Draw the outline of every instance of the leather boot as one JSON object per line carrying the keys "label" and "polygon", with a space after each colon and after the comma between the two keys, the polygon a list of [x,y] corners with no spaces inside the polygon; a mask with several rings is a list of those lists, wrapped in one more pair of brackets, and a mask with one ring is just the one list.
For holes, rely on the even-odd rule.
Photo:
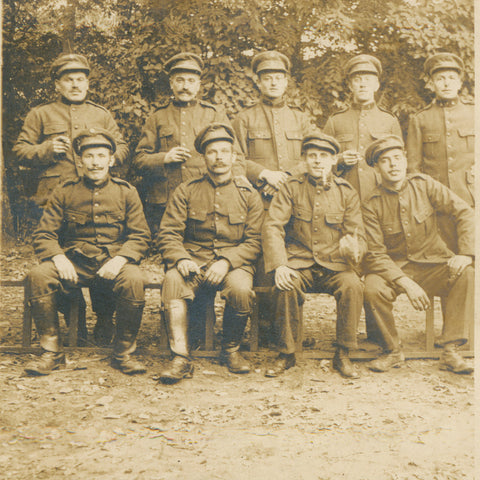
{"label": "leather boot", "polygon": [[238,350],[244,333],[248,318],[248,314],[239,313],[228,304],[225,307],[223,318],[223,334],[222,351],[220,357],[220,363],[227,366],[230,372],[240,374],[249,373],[250,366],[247,360],[242,357]]}
{"label": "leather boot", "polygon": [[100,313],[97,313],[97,321],[93,331],[94,341],[97,346],[105,347],[110,345],[112,341],[115,332],[115,328],[113,322],[112,315]]}
{"label": "leather boot", "polygon": [[116,332],[114,342],[112,362],[112,367],[117,369],[126,374],[138,374],[146,372],[146,368],[143,364],[131,357],[136,348],[136,337],[140,327],[144,305],[133,304],[124,300],[117,303],[116,316]]}
{"label": "leather boot", "polygon": [[355,369],[349,358],[348,353],[348,349],[341,347],[337,347],[332,363],[333,368],[339,372],[343,377],[348,378],[352,378],[354,379],[359,378],[359,374]]}
{"label": "leather boot", "polygon": [[457,374],[471,374],[474,369],[467,364],[463,358],[457,351],[457,345],[453,343],[449,343],[444,346],[443,352],[440,358],[440,370],[447,370]]}
{"label": "leather boot", "polygon": [[193,371],[193,365],[189,356],[188,341],[188,309],[186,301],[181,299],[173,299],[164,307],[164,317],[171,350],[174,356],[165,369],[160,374],[160,379],[163,383],[170,384],[176,383],[184,378],[191,378]]}
{"label": "leather boot", "polygon": [[30,301],[32,314],[40,338],[40,342],[43,352],[39,359],[28,364],[24,370],[31,375],[47,375],[53,370],[58,368],[65,363],[65,358],[60,339],[59,323],[58,319],[56,293],[53,293],[34,299]]}

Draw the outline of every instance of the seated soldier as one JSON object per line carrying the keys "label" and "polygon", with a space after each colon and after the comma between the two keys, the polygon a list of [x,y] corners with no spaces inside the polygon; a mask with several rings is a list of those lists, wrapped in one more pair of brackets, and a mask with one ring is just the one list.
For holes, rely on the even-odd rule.
{"label": "seated soldier", "polygon": [[162,297],[170,345],[173,357],[167,368],[160,376],[162,383],[174,383],[191,375],[193,371],[188,342],[189,313],[194,307],[193,300],[220,290],[226,303],[223,319],[223,338],[221,360],[232,373],[248,373],[250,368],[247,362],[238,351],[251,308],[254,295],[252,284],[255,263],[260,253],[260,233],[263,216],[263,206],[260,196],[245,178],[232,176],[232,165],[235,159],[233,148],[234,132],[228,125],[213,122],[199,133],[195,141],[195,149],[204,156],[207,173],[201,177],[181,184],[175,191],[167,206],[160,225],[157,241],[167,269],[162,291]]}
{"label": "seated soldier", "polygon": [[116,329],[113,351],[112,366],[127,374],[144,373],[146,368],[131,357],[136,345],[136,336],[140,326],[144,304],[144,282],[142,273],[137,265],[146,252],[150,236],[139,197],[135,188],[123,180],[110,177],[109,168],[114,164],[115,140],[109,131],[99,128],[81,131],[72,143],[79,158],[85,176],[67,181],[52,193],[33,238],[34,249],[41,262],[30,271],[27,278],[30,304],[43,352],[39,360],[28,365],[25,370],[31,375],[46,375],[66,362],[62,347],[57,310],[62,297],[74,288],[97,286],[104,292],[110,291],[112,297],[104,298],[105,303],[116,302]]}
{"label": "seated soldier", "polygon": [[358,374],[349,359],[349,349],[356,349],[356,330],[362,308],[363,296],[363,285],[355,269],[366,250],[366,245],[358,195],[352,186],[341,178],[331,175],[340,147],[336,140],[320,132],[315,132],[302,140],[302,156],[308,172],[290,177],[273,199],[263,227],[262,240],[266,272],[275,272],[275,289],[276,315],[274,321],[280,355],[266,372],[266,376],[274,377],[295,365],[295,346],[301,320],[299,306],[303,303],[305,292],[324,292],[334,295],[337,303],[336,351],[333,361],[333,367],[346,377],[357,378]]}
{"label": "seated soldier", "polygon": [[[374,323],[371,328],[385,352],[368,364],[372,371],[383,372],[403,364],[404,358],[392,311],[397,294],[406,293],[415,310],[427,310],[430,306],[429,295],[437,295],[446,298],[445,318],[443,335],[437,343],[443,346],[441,368],[457,373],[472,373],[471,369],[455,349],[467,341],[466,327],[473,318],[474,298],[474,213],[467,203],[446,187],[424,174],[406,174],[407,164],[403,141],[399,137],[390,135],[373,142],[366,151],[366,161],[381,175],[381,185],[377,186],[362,207],[368,243],[366,266],[369,272],[365,281],[365,313]],[[436,211],[454,218],[459,249],[459,254],[454,256],[438,233]]]}

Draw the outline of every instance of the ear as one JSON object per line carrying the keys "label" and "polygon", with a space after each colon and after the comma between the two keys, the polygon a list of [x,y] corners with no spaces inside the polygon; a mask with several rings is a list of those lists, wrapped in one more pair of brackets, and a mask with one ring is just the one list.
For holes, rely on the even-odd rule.
{"label": "ear", "polygon": [[380,82],[378,76],[375,76],[375,83],[374,90],[375,94],[379,89],[380,87]]}
{"label": "ear", "polygon": [[111,154],[110,156],[109,165],[108,163],[109,168],[113,167],[115,163],[115,158],[114,154]]}
{"label": "ear", "polygon": [[59,83],[58,79],[55,79],[54,83],[55,87],[55,90],[58,94],[59,89],[58,91],[58,81]]}

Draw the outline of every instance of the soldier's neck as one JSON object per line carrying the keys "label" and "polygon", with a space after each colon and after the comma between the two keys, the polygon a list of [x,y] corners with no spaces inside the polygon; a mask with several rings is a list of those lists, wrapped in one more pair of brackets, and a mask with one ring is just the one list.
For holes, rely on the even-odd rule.
{"label": "soldier's neck", "polygon": [[354,109],[361,110],[366,110],[374,108],[375,104],[376,106],[375,100],[369,100],[365,102],[361,102],[353,100],[352,106]]}
{"label": "soldier's neck", "polygon": [[282,107],[286,104],[286,100],[284,96],[278,98],[274,98],[265,96],[262,96],[262,102],[267,105],[269,106],[276,107]]}
{"label": "soldier's neck", "polygon": [[457,105],[459,101],[459,97],[458,96],[452,99],[443,99],[437,98],[436,101],[437,104],[442,107],[450,107],[455,106]]}

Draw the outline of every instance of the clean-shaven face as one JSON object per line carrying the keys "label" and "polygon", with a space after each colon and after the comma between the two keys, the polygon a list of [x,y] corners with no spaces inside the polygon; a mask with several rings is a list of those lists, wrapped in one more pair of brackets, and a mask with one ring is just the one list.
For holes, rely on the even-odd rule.
{"label": "clean-shaven face", "polygon": [[84,175],[96,184],[101,184],[107,177],[109,173],[109,169],[114,163],[114,156],[109,148],[100,146],[101,147],[92,147],[84,149],[81,154],[81,162]]}
{"label": "clean-shaven face", "polygon": [[373,102],[375,93],[379,90],[379,81],[377,75],[369,73],[361,73],[352,74],[349,81],[350,89],[352,93],[354,102],[357,103],[364,103],[364,104]]}
{"label": "clean-shaven face", "polygon": [[55,82],[56,91],[62,96],[70,102],[79,103],[85,101],[89,86],[89,81],[87,75],[83,72],[66,72],[58,79]]}
{"label": "clean-shaven face", "polygon": [[435,94],[438,99],[445,100],[451,100],[456,98],[460,89],[462,85],[462,80],[460,74],[455,70],[441,70],[433,73],[431,78],[432,84]]}
{"label": "clean-shaven face", "polygon": [[200,77],[198,74],[186,72],[179,72],[177,73],[173,73],[170,79],[170,85],[174,95],[175,99],[184,102],[189,102],[195,99],[199,91],[201,86],[201,82]]}
{"label": "clean-shaven face", "polygon": [[406,178],[407,166],[407,160],[404,151],[400,148],[394,148],[381,154],[378,160],[375,164],[375,170],[381,175],[382,183],[386,186],[394,189],[400,186]]}
{"label": "clean-shaven face", "polygon": [[318,179],[324,178],[329,175],[332,169],[336,162],[336,157],[331,152],[314,147],[310,147],[303,153],[303,157],[306,163],[308,172],[313,178]]}
{"label": "clean-shaven face", "polygon": [[235,158],[235,154],[233,151],[233,146],[231,142],[220,140],[207,144],[204,155],[207,171],[213,176],[221,176],[230,173]]}
{"label": "clean-shaven face", "polygon": [[280,98],[285,94],[288,84],[288,77],[285,72],[271,71],[267,71],[259,73],[257,85],[263,96],[273,99]]}

